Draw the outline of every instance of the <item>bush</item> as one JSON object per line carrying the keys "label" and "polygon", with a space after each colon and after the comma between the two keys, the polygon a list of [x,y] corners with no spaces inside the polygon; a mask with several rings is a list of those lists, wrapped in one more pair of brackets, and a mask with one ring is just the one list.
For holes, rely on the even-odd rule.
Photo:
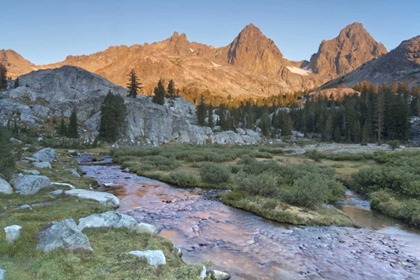
{"label": "bush", "polygon": [[390,140],[392,141],[388,141],[388,143],[387,143],[390,147],[393,151],[394,150],[400,147],[400,143],[399,140]]}
{"label": "bush", "polygon": [[291,204],[299,206],[311,207],[315,205],[328,202],[332,202],[336,200],[344,194],[345,189],[343,185],[339,182],[332,178],[329,178],[316,173],[314,174],[308,174],[303,177],[299,178],[294,182],[293,187],[288,189],[284,191],[282,197],[284,201]]}
{"label": "bush", "polygon": [[6,180],[9,180],[15,168],[16,162],[16,157],[12,154],[13,149],[13,145],[9,142],[10,135],[6,128],[2,127],[0,127],[0,176],[4,176]]}
{"label": "bush", "polygon": [[207,182],[217,184],[221,183],[228,182],[230,177],[230,173],[225,167],[218,165],[214,163],[204,163],[200,169],[200,174],[203,180]]}
{"label": "bush", "polygon": [[196,184],[196,180],[195,176],[181,172],[171,172],[169,175],[169,183],[170,183],[183,187],[194,187]]}
{"label": "bush", "polygon": [[316,162],[320,162],[321,160],[322,159],[326,157],[321,153],[315,150],[312,150],[308,152],[307,151],[306,156],[311,159],[312,159]]}
{"label": "bush", "polygon": [[272,174],[267,173],[263,173],[255,175],[241,171],[234,178],[235,185],[237,185],[239,189],[247,192],[252,195],[258,195],[266,197],[279,197],[279,188],[277,184],[277,178]]}

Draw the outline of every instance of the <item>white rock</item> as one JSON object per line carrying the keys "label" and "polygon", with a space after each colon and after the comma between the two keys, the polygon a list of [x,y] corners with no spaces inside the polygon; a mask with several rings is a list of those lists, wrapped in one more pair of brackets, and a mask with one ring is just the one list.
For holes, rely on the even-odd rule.
{"label": "white rock", "polygon": [[76,188],[72,185],[68,183],[67,183],[51,182],[51,185],[65,186],[71,188],[69,189],[74,189]]}
{"label": "white rock", "polygon": [[0,268],[0,280],[4,280],[5,279],[6,271],[6,270]]}
{"label": "white rock", "polygon": [[49,192],[49,194],[57,196],[55,195],[61,195],[63,192],[63,190],[59,189],[56,190],[51,192]]}
{"label": "white rock", "polygon": [[137,232],[142,233],[147,233],[156,234],[157,232],[157,231],[156,227],[150,224],[144,223],[139,223],[135,225],[133,229]]}
{"label": "white rock", "polygon": [[145,257],[149,265],[156,266],[161,265],[165,265],[166,263],[166,259],[162,251],[160,250],[147,250],[145,251],[130,251],[129,254],[139,257]]}
{"label": "white rock", "polygon": [[48,162],[34,162],[33,165],[38,168],[43,169],[47,168],[51,169],[52,167],[50,163]]}
{"label": "white rock", "polygon": [[12,243],[17,239],[20,237],[20,230],[22,227],[18,225],[14,225],[6,227],[5,226],[4,230],[6,234],[6,239],[8,243]]}
{"label": "white rock", "polygon": [[137,224],[136,220],[132,217],[128,215],[119,213],[112,211],[99,214],[94,214],[84,218],[79,219],[79,224],[78,226],[80,230],[87,228],[99,228],[103,227],[108,228],[134,228]]}
{"label": "white rock", "polygon": [[206,266],[203,266],[201,271],[200,273],[200,277],[201,279],[205,279],[207,275],[207,271]]}
{"label": "white rock", "polygon": [[33,210],[31,206],[27,204],[25,204],[18,207],[20,208],[18,209],[23,210],[27,210],[25,209]]}
{"label": "white rock", "polygon": [[81,189],[75,189],[71,190],[65,191],[66,194],[79,197],[79,198],[95,200],[105,205],[114,207],[118,207],[119,205],[119,199],[115,196],[113,194],[102,192],[93,191]]}
{"label": "white rock", "polygon": [[6,181],[0,177],[0,193],[7,194],[12,194],[13,192],[13,190],[10,184]]}
{"label": "white rock", "polygon": [[209,271],[210,276],[212,276],[211,280],[212,279],[221,280],[228,280],[232,277],[229,274],[221,271],[216,270],[213,270]]}

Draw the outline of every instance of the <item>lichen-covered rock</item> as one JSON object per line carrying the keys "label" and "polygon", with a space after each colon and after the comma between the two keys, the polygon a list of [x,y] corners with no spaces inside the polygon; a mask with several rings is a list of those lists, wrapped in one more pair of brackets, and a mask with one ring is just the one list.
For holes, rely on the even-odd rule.
{"label": "lichen-covered rock", "polygon": [[162,251],[160,250],[147,250],[145,251],[130,251],[129,254],[139,257],[143,257],[147,259],[148,264],[153,266],[164,265],[166,264],[166,259]]}
{"label": "lichen-covered rock", "polygon": [[41,150],[35,153],[34,153],[32,157],[37,159],[41,162],[48,162],[50,163],[54,161],[55,157],[55,150],[51,148],[45,148]]}
{"label": "lichen-covered rock", "polygon": [[35,175],[25,175],[19,174],[13,178],[11,182],[17,193],[19,193],[25,195],[34,194],[41,190],[42,189],[50,187],[51,184],[49,178],[45,176]]}
{"label": "lichen-covered rock", "polygon": [[157,232],[157,231],[156,227],[150,224],[144,223],[137,223],[133,228],[136,232],[143,233],[147,233],[156,234]]}
{"label": "lichen-covered rock", "polygon": [[78,226],[80,230],[87,228],[99,228],[103,227],[108,228],[134,228],[137,224],[136,220],[132,217],[128,215],[119,213],[112,211],[99,214],[94,214],[84,218],[79,219],[79,224]]}
{"label": "lichen-covered rock", "polygon": [[10,184],[6,181],[0,177],[0,193],[7,194],[12,194],[13,192],[13,190]]}
{"label": "lichen-covered rock", "polygon": [[109,193],[92,191],[81,189],[71,189],[73,190],[68,190],[64,193],[72,196],[76,196],[80,198],[87,199],[95,200],[105,205],[113,207],[119,207],[119,199],[115,196],[114,195]]}
{"label": "lichen-covered rock", "polygon": [[58,222],[53,222],[51,226],[39,234],[39,242],[36,248],[42,250],[46,253],[56,249],[60,248],[71,251],[79,251],[79,250],[92,252],[93,250],[86,235],[82,233],[72,218]]}

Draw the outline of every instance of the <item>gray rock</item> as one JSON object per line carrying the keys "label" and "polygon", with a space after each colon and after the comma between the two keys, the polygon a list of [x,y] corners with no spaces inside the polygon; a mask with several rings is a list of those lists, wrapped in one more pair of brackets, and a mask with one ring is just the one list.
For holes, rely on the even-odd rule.
{"label": "gray rock", "polygon": [[12,137],[8,140],[12,143],[22,144],[22,141],[14,138]]}
{"label": "gray rock", "polygon": [[206,266],[203,266],[201,271],[200,274],[200,278],[203,280],[207,277],[207,271]]}
{"label": "gray rock", "polygon": [[33,210],[31,206],[27,204],[25,204],[18,207],[20,208],[18,209],[23,210],[27,210],[25,209]]}
{"label": "gray rock", "polygon": [[5,279],[6,271],[6,270],[0,268],[0,280],[4,280]]}
{"label": "gray rock", "polygon": [[11,182],[16,191],[17,192],[24,195],[34,194],[41,190],[42,189],[50,187],[50,182],[49,178],[45,176],[33,175],[25,175],[19,174],[19,175],[13,178]]}
{"label": "gray rock", "polygon": [[51,169],[52,167],[50,163],[48,162],[34,162],[33,165],[38,168],[43,169],[47,168]]}
{"label": "gray rock", "polygon": [[45,148],[33,154],[32,158],[33,157],[37,159],[42,162],[50,162],[54,161],[55,157],[55,150],[51,148]]}
{"label": "gray rock", "polygon": [[17,239],[20,237],[20,230],[22,227],[18,225],[14,225],[6,227],[5,226],[4,230],[6,234],[6,239],[8,243],[12,243]]}
{"label": "gray rock", "polygon": [[58,222],[53,222],[52,226],[41,232],[39,236],[39,242],[36,248],[42,250],[46,253],[56,249],[62,248],[66,250],[73,251],[81,250],[86,251],[92,252],[93,250],[86,235],[82,233],[72,218]]}
{"label": "gray rock", "polygon": [[34,157],[24,157],[24,159],[30,162],[39,162],[39,159],[38,159]]}
{"label": "gray rock", "polygon": [[119,199],[115,196],[109,193],[92,191],[81,189],[75,189],[71,190],[65,191],[66,194],[74,196],[78,196],[79,198],[95,200],[105,205],[114,207],[118,207],[119,205]]}
{"label": "gray rock", "polygon": [[31,170],[23,169],[23,172],[33,175],[40,175],[40,172],[37,170]]}
{"label": "gray rock", "polygon": [[171,252],[173,252],[171,253],[180,258],[181,258],[183,254],[182,251],[182,249],[176,246],[174,246]]}
{"label": "gray rock", "polygon": [[10,184],[6,181],[0,177],[0,193],[7,194],[12,194],[13,192],[13,190]]}
{"label": "gray rock", "polygon": [[136,220],[132,217],[128,215],[119,213],[112,211],[99,214],[94,214],[84,218],[79,219],[79,224],[78,226],[80,230],[87,228],[97,228],[101,227],[110,228],[134,228],[137,224]]}
{"label": "gray rock", "polygon": [[69,169],[64,169],[69,172],[74,176],[77,177],[81,177],[79,173],[74,169],[68,168]]}
{"label": "gray rock", "polygon": [[156,227],[150,224],[144,223],[138,223],[140,224],[136,224],[133,229],[137,232],[142,233],[147,233],[156,234],[157,232],[157,231]]}
{"label": "gray rock", "polygon": [[210,279],[221,280],[228,280],[232,277],[229,274],[221,271],[215,270],[211,270],[208,272],[208,276],[213,277]]}
{"label": "gray rock", "polygon": [[62,191],[64,190],[58,189],[51,192],[48,193],[55,196],[60,195],[64,192]]}
{"label": "gray rock", "polygon": [[68,153],[72,155],[75,154],[73,155],[77,155],[77,151],[75,150],[68,150]]}
{"label": "gray rock", "polygon": [[145,251],[130,251],[129,254],[139,257],[143,257],[147,259],[148,264],[153,266],[164,265],[166,264],[166,259],[162,251],[160,250],[147,250]]}

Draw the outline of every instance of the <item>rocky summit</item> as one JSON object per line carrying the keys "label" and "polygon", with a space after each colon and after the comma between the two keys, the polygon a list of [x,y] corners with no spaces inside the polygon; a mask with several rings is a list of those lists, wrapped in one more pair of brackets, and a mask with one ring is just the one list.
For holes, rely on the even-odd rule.
{"label": "rocky summit", "polygon": [[341,85],[345,85],[350,86],[364,81],[368,81],[374,84],[380,84],[384,83],[391,84],[395,82],[404,82],[411,86],[418,85],[420,77],[420,35],[409,40],[403,41],[398,47],[386,54],[374,60],[369,61],[353,71],[336,79],[331,81],[323,86],[324,88],[331,87],[335,87]]}
{"label": "rocky summit", "polygon": [[350,72],[366,62],[379,57],[387,53],[386,49],[382,43],[378,43],[374,39],[363,26],[361,23],[354,23],[345,27],[336,38],[330,40],[324,41],[320,44],[318,52],[312,55],[311,59],[308,66],[313,72],[321,75],[329,79],[331,79]]}
{"label": "rocky summit", "polygon": [[[313,55],[310,61],[291,61],[285,58],[273,41],[265,36],[261,30],[252,24],[247,25],[230,44],[218,48],[200,43],[188,41],[186,34],[175,32],[168,39],[150,44],[126,46],[112,46],[105,50],[89,55],[69,56],[63,61],[47,65],[36,66],[37,69],[46,69],[57,68],[67,65],[76,66],[97,74],[120,86],[126,86],[128,73],[134,68],[143,85],[143,94],[147,95],[151,94],[159,79],[168,80],[173,79],[183,98],[192,102],[204,93],[207,101],[212,100],[223,101],[230,97],[240,99],[254,99],[267,97],[284,93],[313,89],[338,76],[349,72],[366,62],[385,54],[386,50],[382,44],[376,42],[360,23],[354,23],[343,29],[337,38],[322,42],[317,53]],[[9,68],[14,70],[15,65],[26,65],[13,72],[12,77],[24,74],[34,70],[34,66],[21,58],[17,61],[11,59],[7,56]]]}

